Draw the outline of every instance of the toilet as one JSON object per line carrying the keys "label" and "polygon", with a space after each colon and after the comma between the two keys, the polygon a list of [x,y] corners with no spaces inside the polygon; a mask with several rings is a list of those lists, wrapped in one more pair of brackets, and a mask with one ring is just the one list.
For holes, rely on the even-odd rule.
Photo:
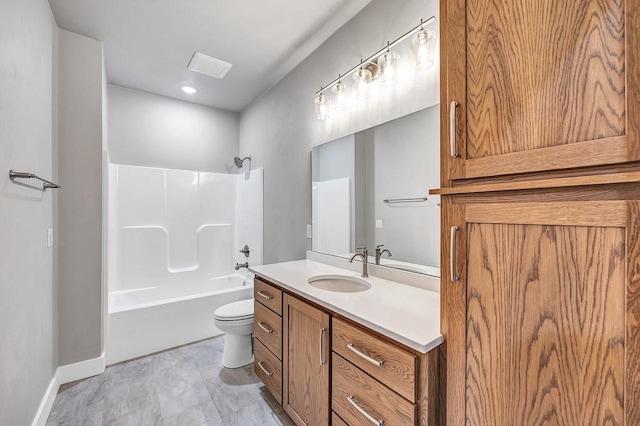
{"label": "toilet", "polygon": [[253,345],[252,340],[254,312],[254,299],[248,299],[227,304],[222,306],[215,310],[214,315],[215,326],[225,333],[225,337],[223,357],[223,365],[227,368],[238,368],[252,363],[254,359],[253,354]]}

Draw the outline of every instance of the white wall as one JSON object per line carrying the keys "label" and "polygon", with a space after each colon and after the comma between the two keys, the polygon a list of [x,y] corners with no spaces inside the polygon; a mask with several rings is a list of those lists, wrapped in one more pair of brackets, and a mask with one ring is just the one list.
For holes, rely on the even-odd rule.
{"label": "white wall", "polygon": [[118,164],[225,173],[237,171],[232,160],[238,153],[239,113],[194,104],[117,86],[108,85],[108,93],[109,121],[108,120],[110,162]]}
{"label": "white wall", "polygon": [[265,263],[269,263],[303,258],[311,243],[306,237],[306,225],[311,221],[311,162],[309,152],[313,146],[357,132],[439,103],[439,66],[423,72],[416,72],[410,63],[409,42],[403,43],[400,49],[409,71],[398,85],[388,90],[381,90],[366,103],[353,105],[347,112],[333,115],[332,120],[320,121],[316,119],[313,106],[314,91],[380,48],[389,40],[393,40],[417,24],[419,19],[438,14],[438,2],[434,0],[411,0],[399,2],[392,0],[374,0],[275,86],[242,112],[240,119],[240,154],[253,156],[253,166],[264,167]]}
{"label": "white wall", "polygon": [[103,117],[103,66],[102,43],[67,31],[59,30],[58,79],[58,152],[59,182],[63,187],[59,192],[59,235],[59,364],[66,365],[98,357],[102,354],[102,179]]}
{"label": "white wall", "polygon": [[46,178],[53,177],[53,75],[55,35],[56,29],[47,2],[40,0],[8,0],[0,2],[0,425],[29,425],[52,378],[56,366],[55,297],[52,276],[52,249],[46,246],[47,229],[53,227],[52,202],[54,190],[42,191],[39,183],[27,181],[31,187],[9,182],[8,173],[10,169],[35,173]]}

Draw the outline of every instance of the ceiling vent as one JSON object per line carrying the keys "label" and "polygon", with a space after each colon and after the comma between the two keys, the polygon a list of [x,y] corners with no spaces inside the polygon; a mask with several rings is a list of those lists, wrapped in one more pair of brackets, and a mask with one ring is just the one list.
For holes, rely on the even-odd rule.
{"label": "ceiling vent", "polygon": [[196,52],[193,56],[188,66],[189,70],[220,79],[224,78],[227,73],[231,68],[232,64],[204,54],[200,52]]}

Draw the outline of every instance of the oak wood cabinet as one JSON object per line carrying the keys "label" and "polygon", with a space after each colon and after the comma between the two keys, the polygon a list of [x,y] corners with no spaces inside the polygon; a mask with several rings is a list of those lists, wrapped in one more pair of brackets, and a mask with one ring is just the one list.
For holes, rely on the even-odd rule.
{"label": "oak wood cabinet", "polygon": [[328,314],[290,295],[285,294],[283,308],[283,322],[286,328],[284,335],[283,354],[283,405],[285,410],[298,426],[317,426],[328,425],[331,411],[330,406],[330,356],[331,352],[330,343],[330,318]]}
{"label": "oak wood cabinet", "polygon": [[640,187],[636,184],[539,193],[495,193],[488,196],[463,194],[444,197],[442,276],[442,328],[446,343],[447,425],[475,424],[507,425],[552,424],[580,425],[613,424],[640,424],[640,200]]}
{"label": "oak wood cabinet", "polygon": [[533,0],[506,1],[486,0],[441,0],[441,61],[442,146],[441,169],[443,186],[451,186],[455,180],[623,163],[640,159],[640,2],[628,0],[559,0],[552,2]]}

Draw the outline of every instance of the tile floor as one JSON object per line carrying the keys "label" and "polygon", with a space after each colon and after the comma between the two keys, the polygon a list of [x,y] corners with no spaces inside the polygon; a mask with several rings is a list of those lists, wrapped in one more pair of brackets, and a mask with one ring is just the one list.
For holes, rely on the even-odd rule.
{"label": "tile floor", "polygon": [[148,356],[110,367],[101,375],[61,387],[47,422],[47,426],[74,426],[125,425],[136,426],[159,425],[183,425],[187,426],[210,425],[240,426],[261,425],[278,425],[293,426],[293,423],[260,381],[253,370],[253,365],[231,370],[222,368],[223,335],[215,338]]}

